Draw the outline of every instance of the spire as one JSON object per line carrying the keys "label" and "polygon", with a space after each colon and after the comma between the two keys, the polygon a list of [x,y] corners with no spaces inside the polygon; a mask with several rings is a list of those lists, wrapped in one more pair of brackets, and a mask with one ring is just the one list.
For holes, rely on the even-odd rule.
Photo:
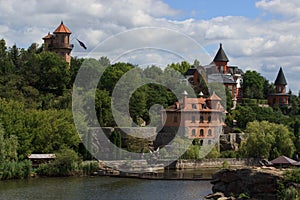
{"label": "spire", "polygon": [[280,67],[280,69],[278,73],[277,77],[274,84],[277,85],[287,85],[287,84],[284,73],[283,72],[282,67]]}
{"label": "spire", "polygon": [[218,51],[213,61],[216,62],[229,62],[229,60],[226,55],[222,47],[222,43],[220,43],[220,46]]}

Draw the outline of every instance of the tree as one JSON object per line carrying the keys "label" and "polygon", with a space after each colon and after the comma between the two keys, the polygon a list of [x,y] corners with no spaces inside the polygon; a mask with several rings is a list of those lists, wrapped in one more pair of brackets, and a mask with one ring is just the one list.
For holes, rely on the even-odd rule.
{"label": "tree", "polygon": [[246,71],[243,78],[243,84],[242,86],[243,90],[243,94],[245,98],[252,98],[261,99],[265,96],[263,96],[263,92],[265,80],[265,78],[261,76],[258,72],[254,71]]}
{"label": "tree", "polygon": [[273,159],[281,155],[285,155],[290,157],[294,154],[295,148],[293,141],[293,136],[291,132],[289,132],[288,128],[283,125],[271,123],[266,121],[259,122],[255,121],[248,123],[247,127],[245,131],[247,134],[247,138],[246,142],[242,144],[242,146],[240,150],[243,156],[250,157],[258,158]]}

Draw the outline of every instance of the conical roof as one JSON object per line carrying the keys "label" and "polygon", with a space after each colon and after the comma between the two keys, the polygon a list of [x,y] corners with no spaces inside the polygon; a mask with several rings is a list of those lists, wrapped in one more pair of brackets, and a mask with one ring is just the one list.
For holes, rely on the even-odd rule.
{"label": "conical roof", "polygon": [[281,67],[280,68],[280,69],[278,73],[277,77],[275,81],[275,85],[287,85],[287,84],[283,71]]}
{"label": "conical roof", "polygon": [[61,21],[61,23],[53,33],[56,33],[54,34],[59,33],[67,33],[71,34],[71,32],[63,23],[63,21]]}
{"label": "conical roof", "polygon": [[216,62],[229,62],[229,60],[224,51],[222,47],[222,43],[220,43],[220,46],[218,51],[213,61]]}
{"label": "conical roof", "polygon": [[285,156],[281,156],[271,161],[270,162],[274,164],[290,164],[298,162],[294,160]]}

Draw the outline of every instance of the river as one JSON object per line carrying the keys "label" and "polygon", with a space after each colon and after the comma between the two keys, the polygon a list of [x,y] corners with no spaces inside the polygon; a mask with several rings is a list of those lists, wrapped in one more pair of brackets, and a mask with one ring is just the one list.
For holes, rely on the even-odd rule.
{"label": "river", "polygon": [[48,200],[103,200],[182,200],[195,200],[204,199],[203,197],[211,192],[211,185],[209,181],[194,181],[172,180],[148,180],[124,178],[96,176],[97,177],[78,177],[56,178],[35,178],[27,180],[20,180],[0,181],[0,200],[35,200],[39,199]]}

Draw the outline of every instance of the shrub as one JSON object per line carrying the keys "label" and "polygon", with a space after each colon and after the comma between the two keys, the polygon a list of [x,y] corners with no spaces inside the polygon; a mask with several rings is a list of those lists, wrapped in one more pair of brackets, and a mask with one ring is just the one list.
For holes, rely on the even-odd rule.
{"label": "shrub", "polygon": [[31,165],[32,167],[31,161],[27,160],[19,162],[14,161],[8,162],[4,162],[0,163],[0,180],[17,179],[22,179],[27,178],[30,176],[31,170]]}

